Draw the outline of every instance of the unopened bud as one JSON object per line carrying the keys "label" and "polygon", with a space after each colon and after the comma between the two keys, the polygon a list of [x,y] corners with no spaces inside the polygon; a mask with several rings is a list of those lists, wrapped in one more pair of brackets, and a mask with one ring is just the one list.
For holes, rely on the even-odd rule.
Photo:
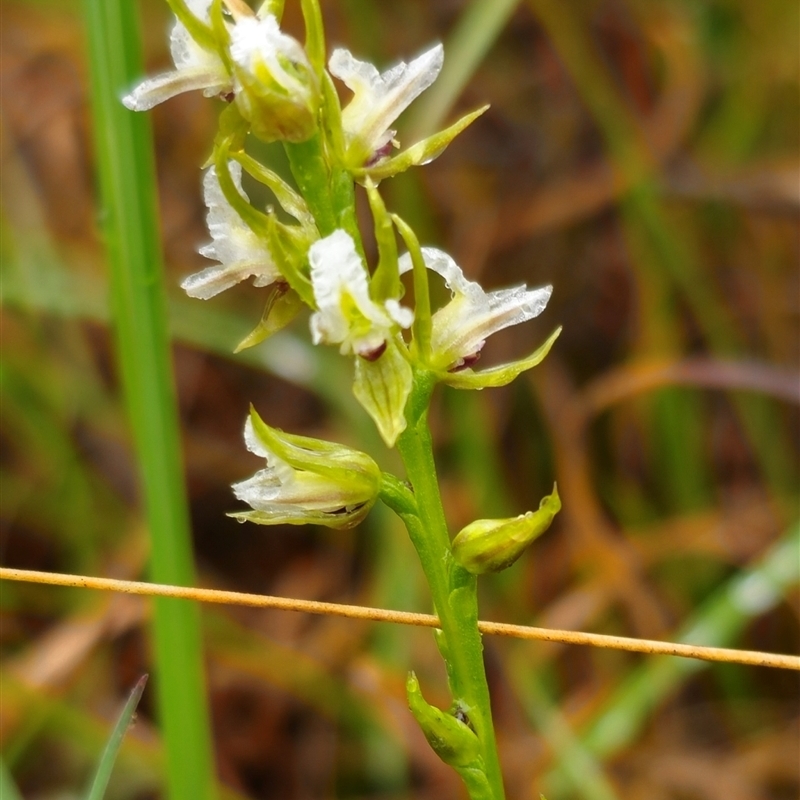
{"label": "unopened bud", "polygon": [[561,502],[555,484],[553,492],[542,500],[537,511],[529,512],[514,518],[495,520],[478,520],[466,526],[455,538],[452,545],[453,554],[457,562],[472,574],[479,574],[490,572],[498,572],[513,564],[527,547],[532,542],[548,529],[554,517],[561,507]]}
{"label": "unopened bud", "polygon": [[409,707],[431,747],[442,760],[449,765],[458,768],[481,768],[480,744],[477,735],[465,722],[455,716],[427,703],[422,695],[416,675],[412,672],[408,676],[406,687]]}

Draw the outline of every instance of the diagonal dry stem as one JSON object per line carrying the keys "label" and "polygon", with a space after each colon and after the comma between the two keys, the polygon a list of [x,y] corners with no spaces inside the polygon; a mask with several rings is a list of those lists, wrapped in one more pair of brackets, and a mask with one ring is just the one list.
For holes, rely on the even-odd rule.
{"label": "diagonal dry stem", "polygon": [[[116,592],[157,597],[173,597],[207,603],[237,605],[292,611],[435,628],[440,625],[437,616],[352,605],[296,599],[230,591],[185,587],[114,579],[26,570],[0,567],[0,579]],[[800,671],[800,656],[692,645],[688,644],[541,628],[484,621],[478,623],[481,633],[524,639],[590,646],[656,655],[669,655],[711,661],[794,670]]]}

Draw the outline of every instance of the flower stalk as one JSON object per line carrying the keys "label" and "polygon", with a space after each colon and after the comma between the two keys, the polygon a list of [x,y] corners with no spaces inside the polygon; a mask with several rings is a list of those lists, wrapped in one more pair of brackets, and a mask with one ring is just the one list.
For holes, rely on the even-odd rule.
{"label": "flower stalk", "polygon": [[465,709],[471,726],[478,739],[483,767],[491,793],[487,797],[497,800],[504,798],[503,782],[492,719],[490,698],[483,660],[483,646],[478,628],[477,579],[457,564],[453,558],[448,530],[440,495],[431,436],[427,418],[430,399],[435,383],[434,374],[421,369],[415,376],[415,382],[407,407],[407,428],[398,440],[398,449],[413,488],[417,506],[417,515],[401,514],[418,555],[429,586],[435,611],[441,623],[441,633],[438,643],[445,659],[454,707]]}

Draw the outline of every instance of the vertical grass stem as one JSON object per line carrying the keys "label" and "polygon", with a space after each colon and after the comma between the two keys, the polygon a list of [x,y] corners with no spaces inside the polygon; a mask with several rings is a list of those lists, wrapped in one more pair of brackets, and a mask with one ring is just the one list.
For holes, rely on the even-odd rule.
{"label": "vertical grass stem", "polygon": [[[101,212],[111,274],[112,311],[122,382],[139,464],[142,491],[151,537],[150,575],[153,581],[186,585],[194,584],[194,570],[170,357],[156,208],[156,194],[150,129],[147,117],[127,111],[120,102],[121,95],[142,74],[136,5],[128,0],[85,0],[91,76],[94,134],[102,202]],[[154,627],[156,668],[154,675],[166,748],[168,795],[175,800],[211,800],[214,796],[212,748],[206,702],[199,611],[190,602],[162,599],[155,603]]]}

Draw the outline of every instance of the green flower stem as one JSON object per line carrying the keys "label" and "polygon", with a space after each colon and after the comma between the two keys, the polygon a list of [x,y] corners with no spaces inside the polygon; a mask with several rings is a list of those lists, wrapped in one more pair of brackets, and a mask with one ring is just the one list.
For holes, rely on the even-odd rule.
{"label": "green flower stem", "polygon": [[355,213],[354,183],[349,173],[335,165],[329,167],[324,150],[321,136],[318,132],[309,140],[299,143],[284,142],[284,146],[294,178],[302,195],[306,201],[322,237],[326,237],[339,228],[344,229],[353,239],[359,252],[363,256],[363,247]]}
{"label": "green flower stem", "polygon": [[435,610],[440,620],[444,641],[439,645],[445,658],[454,701],[466,710],[471,724],[481,744],[483,761],[493,800],[502,800],[505,796],[492,721],[490,699],[482,653],[482,641],[477,626],[477,579],[454,562],[438,484],[431,437],[427,421],[428,406],[435,381],[433,373],[417,370],[413,390],[408,402],[406,414],[408,424],[397,445],[413,488],[417,509],[417,514],[400,513],[419,556],[429,584]]}

